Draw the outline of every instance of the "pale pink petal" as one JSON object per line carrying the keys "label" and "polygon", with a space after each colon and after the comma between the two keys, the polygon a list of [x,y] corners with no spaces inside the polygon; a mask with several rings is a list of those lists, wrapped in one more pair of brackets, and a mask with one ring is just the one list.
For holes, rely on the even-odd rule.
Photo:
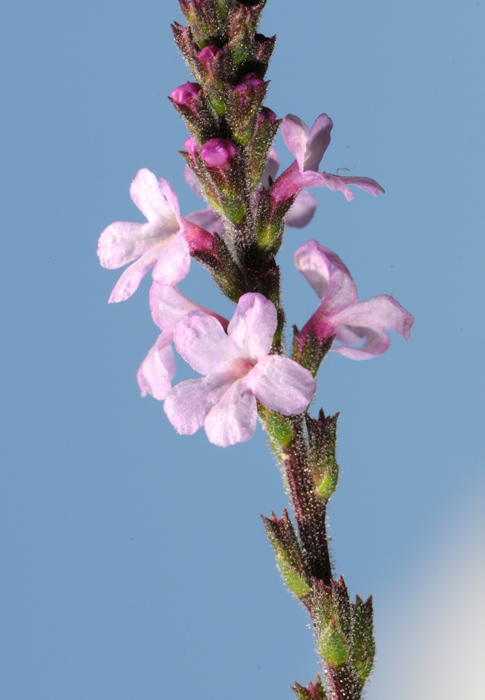
{"label": "pale pink petal", "polygon": [[164,226],[168,229],[172,227],[173,232],[178,231],[183,225],[183,218],[180,214],[180,210],[177,196],[168,181],[163,178],[159,178],[159,189],[162,196],[162,201],[164,202],[163,219]]}
{"label": "pale pink petal", "polygon": [[333,121],[325,114],[321,114],[315,121],[310,131],[306,147],[304,162],[304,170],[310,170],[317,171],[323,156],[330,142],[330,135],[333,125]]}
{"label": "pale pink petal", "polygon": [[280,162],[279,158],[274,148],[271,148],[267,158],[266,165],[261,178],[261,184],[265,187],[269,187],[269,179],[274,180],[276,177],[279,168]]}
{"label": "pale pink petal", "polygon": [[247,376],[247,381],[257,398],[266,406],[285,415],[299,414],[305,410],[316,392],[316,383],[311,373],[296,362],[286,357],[275,355],[268,355],[260,360]]}
{"label": "pale pink petal", "polygon": [[205,199],[203,190],[201,185],[197,177],[193,171],[189,166],[186,166],[184,170],[184,177],[187,183],[194,193],[201,198]]}
{"label": "pale pink petal", "polygon": [[385,190],[374,180],[370,178],[364,177],[342,176],[341,175],[340,180],[348,185],[355,185],[374,196],[376,196],[380,193],[385,193]]}
{"label": "pale pink petal", "polygon": [[188,299],[174,286],[162,285],[154,281],[150,290],[150,307],[155,324],[162,330],[170,330],[190,312],[201,308],[198,304]]}
{"label": "pale pink petal", "polygon": [[109,298],[109,303],[121,302],[129,298],[137,289],[141,281],[150,268],[154,266],[158,259],[160,250],[165,244],[160,244],[151,248],[135,262],[130,265],[121,275],[117,283],[113,289]]}
{"label": "pale pink petal", "polygon": [[187,220],[208,231],[211,233],[216,233],[223,238],[226,238],[226,234],[222,218],[212,208],[206,208],[206,209],[194,211],[185,217]]}
{"label": "pale pink petal", "polygon": [[204,426],[209,441],[219,446],[224,447],[250,439],[255,431],[257,420],[257,406],[255,397],[245,380],[241,379],[228,387],[224,393],[206,415]]}
{"label": "pale pink petal", "polygon": [[229,338],[220,322],[212,316],[201,311],[193,311],[186,316],[176,326],[174,330],[174,340],[177,351],[191,367],[201,374],[211,374],[228,373],[232,375],[237,372],[233,365],[240,357],[240,352],[233,340]]}
{"label": "pale pink petal", "polygon": [[169,331],[160,335],[155,344],[150,350],[141,364],[137,373],[137,380],[143,397],[149,394],[159,400],[164,400],[168,392],[171,388],[171,381],[175,374],[175,360],[173,350],[171,345],[172,335]]}
{"label": "pale pink petal", "polygon": [[160,283],[166,285],[173,285],[179,282],[188,274],[190,266],[190,254],[188,244],[182,232],[168,239],[163,245],[158,248],[158,258],[153,271],[153,279]]}
{"label": "pale pink petal", "polygon": [[[351,359],[358,360],[370,359],[386,352],[390,345],[390,340],[389,336],[384,330],[379,328],[339,326],[336,333],[337,339],[343,342],[343,345],[332,347],[331,350]],[[360,347],[352,347],[352,345],[361,342],[365,337],[365,343]]]}
{"label": "pale pink petal", "polygon": [[295,268],[300,271],[316,293],[320,299],[323,299],[327,288],[331,270],[331,264],[323,252],[321,247],[316,240],[309,240],[295,252],[294,257]]}
{"label": "pale pink petal", "polygon": [[289,227],[302,228],[306,226],[313,218],[317,206],[317,202],[314,196],[307,190],[303,189],[297,196],[293,204],[290,208],[286,217],[286,223]]}
{"label": "pale pink petal", "polygon": [[323,301],[320,311],[322,315],[330,316],[357,302],[357,290],[350,272],[338,255],[329,249],[319,245],[317,241],[309,240],[295,254],[295,266],[304,276]]}
{"label": "pale pink petal", "polygon": [[148,223],[114,222],[103,231],[99,239],[97,252],[102,266],[108,269],[116,269],[135,260],[156,244],[160,236],[160,230],[157,224]]}
{"label": "pale pink petal", "polygon": [[283,119],[281,127],[281,132],[284,140],[290,152],[294,155],[299,167],[300,171],[304,171],[304,167],[307,143],[310,131],[305,123],[297,116],[290,114]]}
{"label": "pale pink petal", "polygon": [[138,171],[130,187],[130,194],[133,201],[140,210],[145,216],[149,222],[162,222],[168,224],[171,229],[176,221],[170,205],[159,187],[159,183],[155,175],[145,168]]}
{"label": "pale pink petal", "polygon": [[270,352],[273,338],[277,325],[277,314],[273,303],[259,293],[248,293],[240,297],[236,309],[228,327],[228,335],[235,343],[245,358],[256,359]]}
{"label": "pale pink petal", "polygon": [[394,298],[389,295],[379,295],[367,301],[361,302],[338,315],[340,323],[360,325],[361,326],[380,327],[389,330],[393,330],[402,336],[405,340],[409,339],[411,330],[414,320],[411,314],[402,307]]}
{"label": "pale pink petal", "polygon": [[321,177],[320,185],[328,187],[331,191],[341,191],[344,195],[347,201],[351,201],[354,197],[353,193],[347,186],[343,178],[338,176],[332,175],[324,172],[319,174]]}
{"label": "pale pink petal", "polygon": [[215,375],[183,381],[170,390],[166,397],[164,404],[164,410],[169,420],[179,433],[189,435],[193,434],[203,425],[205,417],[214,404],[218,401],[230,385],[225,378]]}

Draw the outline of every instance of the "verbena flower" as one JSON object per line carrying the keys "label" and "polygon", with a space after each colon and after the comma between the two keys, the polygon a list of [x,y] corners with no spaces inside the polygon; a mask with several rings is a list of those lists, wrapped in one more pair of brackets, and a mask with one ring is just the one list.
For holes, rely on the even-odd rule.
{"label": "verbena flower", "polygon": [[[321,300],[319,307],[297,336],[297,343],[302,346],[307,340],[311,331],[318,342],[322,342],[334,335],[340,344],[332,346],[332,350],[352,359],[361,360],[383,354],[390,346],[390,338],[386,331],[391,329],[408,341],[414,320],[411,314],[389,295],[380,295],[364,302],[358,302],[356,285],[348,269],[338,255],[314,241],[310,240],[296,251],[294,258],[296,267],[304,276]],[[360,347],[353,347],[363,342]]]}
{"label": "verbena flower", "polygon": [[180,434],[193,434],[203,425],[210,442],[220,446],[226,446],[249,439],[254,434],[257,418],[257,399],[269,408],[285,415],[299,414],[306,409],[316,390],[316,384],[310,372],[288,358],[277,355],[270,355],[273,337],[277,326],[277,314],[273,303],[258,293],[247,293],[241,297],[226,332],[220,322],[212,316],[200,311],[191,312],[174,328],[173,335],[177,352],[203,377],[181,382],[168,393],[164,406],[167,417]]}
{"label": "verbena flower", "polygon": [[190,248],[210,247],[212,238],[208,232],[181,216],[177,198],[169,183],[162,178],[158,181],[153,173],[146,169],[142,169],[137,174],[130,187],[130,194],[133,201],[147,219],[147,223],[116,222],[107,227],[100,236],[98,247],[98,255],[102,266],[111,269],[116,269],[127,264],[132,263],[122,274],[110,295],[109,302],[117,302],[126,300],[136,291],[142,279],[149,269],[153,268],[153,279],[164,285],[172,285],[180,281],[187,275],[190,265]]}
{"label": "verbena flower", "polygon": [[154,322],[162,331],[154,345],[150,350],[140,366],[137,375],[137,380],[143,397],[149,394],[159,400],[164,400],[171,387],[171,381],[175,375],[175,359],[172,345],[173,339],[173,329],[187,314],[195,310],[200,310],[217,318],[224,328],[227,328],[228,321],[182,295],[175,286],[168,286],[153,282],[150,291],[150,308]]}
{"label": "verbena flower", "polygon": [[284,118],[281,129],[286,145],[295,157],[295,161],[290,166],[277,180],[271,191],[271,196],[275,202],[281,202],[293,196],[303,187],[325,186],[332,190],[341,190],[348,201],[355,197],[347,185],[355,185],[375,196],[380,192],[384,193],[382,187],[373,179],[364,177],[346,176],[340,176],[318,171],[319,164],[330,142],[330,135],[333,124],[332,120],[325,114],[320,115],[315,121],[311,129],[298,117],[290,114]]}

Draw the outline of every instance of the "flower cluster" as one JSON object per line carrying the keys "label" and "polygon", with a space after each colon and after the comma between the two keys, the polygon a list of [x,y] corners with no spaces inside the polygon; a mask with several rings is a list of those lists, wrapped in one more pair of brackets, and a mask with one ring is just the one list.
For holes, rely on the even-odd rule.
{"label": "flower cluster", "polygon": [[[314,241],[307,241],[295,254],[295,264],[319,295],[321,302],[301,331],[295,333],[292,359],[284,356],[284,314],[281,302],[280,273],[276,258],[286,227],[303,228],[312,220],[318,203],[307,188],[323,187],[342,192],[348,201],[354,196],[348,186],[355,185],[375,196],[383,190],[373,178],[345,177],[318,170],[329,143],[333,122],[325,113],[317,117],[311,129],[295,114],[280,119],[263,103],[269,83],[264,79],[274,41],[256,32],[262,5],[180,0],[181,8],[189,23],[187,27],[173,26],[176,42],[196,79],[174,89],[169,98],[192,132],[185,144],[185,178],[190,188],[206,202],[206,208],[182,215],[177,198],[168,181],[145,169],[139,170],[130,188],[131,199],[146,218],[146,223],[116,222],[105,228],[99,240],[98,253],[101,264],[109,270],[126,266],[110,295],[109,302],[125,301],[135,292],[144,276],[151,268],[153,281],[149,296],[152,318],[162,332],[137,371],[140,391],[164,402],[165,414],[180,433],[191,434],[203,425],[210,441],[223,446],[249,439],[254,432],[259,407],[288,417],[305,412],[316,391],[315,377],[323,357],[333,343],[332,350],[356,360],[380,355],[389,347],[388,329],[408,339],[413,317],[388,295],[359,303],[352,276],[338,256]],[[189,273],[191,256],[207,268],[223,293],[238,305],[230,322],[186,297],[176,287]],[[174,350],[203,377],[172,385],[175,375]],[[278,176],[279,160],[272,144],[279,127],[294,161]]]}

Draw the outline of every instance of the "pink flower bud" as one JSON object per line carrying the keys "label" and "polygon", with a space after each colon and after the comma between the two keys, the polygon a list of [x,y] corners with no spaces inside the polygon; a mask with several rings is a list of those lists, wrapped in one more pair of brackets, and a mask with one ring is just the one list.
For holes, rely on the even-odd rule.
{"label": "pink flower bud", "polygon": [[235,91],[241,92],[253,89],[264,83],[264,81],[258,77],[256,75],[253,71],[243,77],[235,87]]}
{"label": "pink flower bud", "polygon": [[222,168],[232,161],[236,152],[236,147],[232,142],[225,139],[217,138],[213,138],[206,142],[202,147],[200,151],[200,155],[208,166],[214,168]]}
{"label": "pink flower bud", "polygon": [[222,49],[218,47],[213,45],[208,45],[197,54],[197,58],[201,61],[207,66],[211,65],[214,59],[218,54],[222,53]]}
{"label": "pink flower bud", "polygon": [[262,122],[267,121],[271,124],[273,124],[277,118],[277,115],[270,109],[266,107],[263,107],[260,112],[258,116],[258,123],[264,123]]}
{"label": "pink flower bud", "polygon": [[184,145],[189,154],[193,156],[199,151],[199,148],[197,143],[194,137],[192,135],[188,137],[184,143]]}
{"label": "pink flower bud", "polygon": [[201,86],[197,83],[193,82],[188,82],[176,88],[171,92],[171,96],[175,103],[183,105],[187,105],[196,100],[201,90]]}

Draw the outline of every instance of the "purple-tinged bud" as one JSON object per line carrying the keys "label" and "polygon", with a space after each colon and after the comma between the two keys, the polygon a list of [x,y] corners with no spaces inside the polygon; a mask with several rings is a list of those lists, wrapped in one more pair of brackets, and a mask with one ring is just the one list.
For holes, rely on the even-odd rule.
{"label": "purple-tinged bud", "polygon": [[228,165],[234,157],[236,152],[236,147],[232,142],[221,138],[213,138],[206,142],[200,149],[200,155],[207,165],[212,168],[221,169]]}
{"label": "purple-tinged bud", "polygon": [[257,76],[253,71],[243,77],[238,83],[235,87],[235,91],[242,92],[253,89],[264,83],[264,81]]}
{"label": "purple-tinged bud", "polygon": [[222,49],[214,45],[209,45],[202,49],[197,55],[198,60],[205,64],[208,69],[211,66],[217,56],[222,53]]}
{"label": "purple-tinged bud", "polygon": [[183,105],[189,105],[194,102],[197,98],[201,90],[201,86],[197,83],[193,82],[186,82],[185,84],[178,87],[174,89],[171,93],[171,97],[176,104]]}
{"label": "purple-tinged bud", "polygon": [[191,156],[193,156],[199,151],[199,147],[194,137],[192,135],[188,137],[184,143],[184,145],[186,149]]}
{"label": "purple-tinged bud", "polygon": [[258,116],[257,121],[259,125],[266,121],[272,124],[277,120],[277,116],[274,111],[266,107],[262,107]]}

